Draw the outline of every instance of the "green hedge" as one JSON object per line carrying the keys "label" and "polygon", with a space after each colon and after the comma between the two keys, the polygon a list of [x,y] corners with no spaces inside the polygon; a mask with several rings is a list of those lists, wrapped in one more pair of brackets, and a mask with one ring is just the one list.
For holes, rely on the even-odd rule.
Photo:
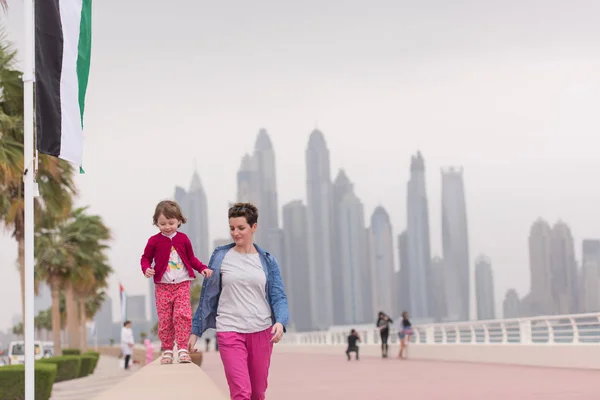
{"label": "green hedge", "polygon": [[81,366],[80,370],[79,377],[84,377],[89,375],[93,372],[94,366],[96,362],[96,357],[92,355],[86,355],[84,354],[79,357],[81,360]]}
{"label": "green hedge", "polygon": [[93,374],[97,366],[99,358],[100,358],[100,353],[91,351],[88,351],[88,352],[84,354],[87,355],[94,356],[95,358],[95,362],[94,360],[93,366],[90,373]]}
{"label": "green hedge", "polygon": [[57,373],[56,377],[55,382],[59,382],[79,378],[82,364],[81,356],[57,356],[59,357],[54,357],[42,359],[38,362],[46,364],[55,364],[57,367]]}
{"label": "green hedge", "polygon": [[67,355],[77,355],[77,356],[81,355],[81,350],[72,348],[64,348],[66,349],[62,349],[62,355],[66,356]]}
{"label": "green hedge", "polygon": [[[24,365],[11,365],[9,366],[0,367],[0,400],[25,400],[25,369]],[[53,364],[35,363],[35,400],[49,400],[51,395],[53,386],[57,372],[57,366]]]}

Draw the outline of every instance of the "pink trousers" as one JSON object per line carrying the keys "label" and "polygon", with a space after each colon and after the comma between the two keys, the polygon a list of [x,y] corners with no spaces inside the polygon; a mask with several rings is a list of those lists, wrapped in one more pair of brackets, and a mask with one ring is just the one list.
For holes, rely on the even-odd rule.
{"label": "pink trousers", "polygon": [[264,400],[268,384],[268,374],[273,345],[271,341],[272,336],[270,328],[260,332],[245,334],[233,332],[217,332],[217,338],[219,349],[230,391],[230,399],[235,400]]}
{"label": "pink trousers", "polygon": [[192,314],[190,298],[190,281],[185,281],[178,284],[168,284],[158,283],[155,287],[155,292],[158,321],[158,336],[161,342],[161,350],[173,350],[175,341],[179,349],[187,349],[190,335],[191,334]]}

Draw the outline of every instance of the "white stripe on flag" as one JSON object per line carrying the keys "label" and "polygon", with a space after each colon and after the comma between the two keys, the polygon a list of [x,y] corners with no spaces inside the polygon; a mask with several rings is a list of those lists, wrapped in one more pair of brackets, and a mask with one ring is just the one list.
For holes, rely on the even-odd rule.
{"label": "white stripe on flag", "polygon": [[61,104],[61,116],[62,132],[60,157],[77,165],[82,165],[83,135],[79,102],[79,83],[77,71],[78,52],[82,6],[82,0],[60,0],[60,13],[63,32],[63,54],[60,92]]}

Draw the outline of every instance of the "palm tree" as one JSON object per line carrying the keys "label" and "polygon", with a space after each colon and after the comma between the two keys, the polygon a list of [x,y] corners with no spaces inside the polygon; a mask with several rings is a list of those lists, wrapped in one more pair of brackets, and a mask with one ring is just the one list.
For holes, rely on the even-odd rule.
{"label": "palm tree", "polygon": [[104,251],[108,248],[105,242],[111,238],[110,230],[106,226],[100,216],[86,214],[86,208],[79,208],[74,210],[69,224],[65,226],[64,234],[67,236],[67,240],[77,251],[73,254],[76,268],[71,271],[70,279],[65,282],[65,293],[67,309],[67,323],[70,346],[77,348],[84,347],[85,343],[86,323],[89,317],[86,312],[85,307],[86,298],[94,295],[101,289],[106,288],[108,276],[112,273],[112,269],[107,263],[108,261]]}
{"label": "palm tree", "polygon": [[[0,32],[0,191],[0,224],[10,231],[18,244],[18,263],[21,281],[21,301],[24,315],[24,191],[22,175],[24,165],[23,158],[23,127],[22,123],[23,115],[23,94],[22,73],[14,67],[16,53],[6,39],[4,34]],[[73,179],[73,169],[68,163],[53,157],[40,155],[36,179],[39,186],[40,197],[35,199],[35,205],[36,225],[39,218],[60,220],[68,216],[76,191]],[[32,165],[28,172],[34,173]]]}
{"label": "palm tree", "polygon": [[23,323],[21,322],[14,326],[13,325],[12,331],[13,335],[15,335],[19,337],[22,337],[24,334]]}
{"label": "palm tree", "polygon": [[73,246],[65,241],[58,228],[51,229],[43,228],[36,233],[35,247],[36,265],[36,269],[40,278],[47,282],[50,288],[52,303],[52,336],[54,344],[54,355],[61,355],[61,329],[62,325],[61,316],[61,290],[64,282],[68,279],[70,271],[74,268]]}

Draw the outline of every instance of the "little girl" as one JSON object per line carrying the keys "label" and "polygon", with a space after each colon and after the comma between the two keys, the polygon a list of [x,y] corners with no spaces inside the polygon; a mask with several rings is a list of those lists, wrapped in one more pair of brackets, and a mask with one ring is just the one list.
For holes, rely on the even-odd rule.
{"label": "little girl", "polygon": [[173,364],[173,342],[177,342],[179,363],[188,363],[192,361],[187,349],[190,335],[192,314],[190,296],[190,283],[195,277],[194,269],[207,278],[211,277],[212,271],[195,257],[191,243],[187,235],[178,231],[179,227],[187,221],[177,203],[173,201],[162,201],[157,205],[153,218],[154,225],[158,227],[160,232],[149,239],[141,259],[141,265],[142,271],[147,278],[154,277],[156,303],[158,318],[158,334],[163,352],[161,359],[161,364]]}

